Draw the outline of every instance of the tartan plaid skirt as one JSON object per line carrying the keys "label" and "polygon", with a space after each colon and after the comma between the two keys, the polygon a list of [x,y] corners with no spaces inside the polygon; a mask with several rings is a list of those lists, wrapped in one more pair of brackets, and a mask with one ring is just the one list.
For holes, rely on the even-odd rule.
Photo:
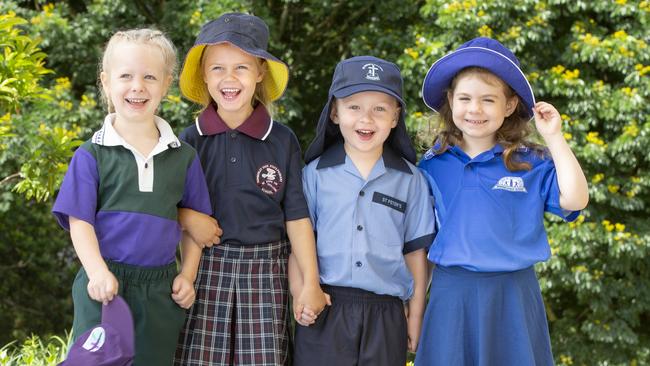
{"label": "tartan plaid skirt", "polygon": [[287,263],[291,248],[287,240],[263,245],[242,245],[222,244],[204,249],[195,285],[196,291],[196,301],[189,311],[185,324],[181,332],[174,365],[241,365],[272,366],[289,364],[289,316],[290,312],[287,270]]}

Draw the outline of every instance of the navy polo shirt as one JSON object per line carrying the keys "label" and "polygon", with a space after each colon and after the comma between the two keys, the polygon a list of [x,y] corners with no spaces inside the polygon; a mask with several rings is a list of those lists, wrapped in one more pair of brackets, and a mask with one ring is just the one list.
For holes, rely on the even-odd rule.
{"label": "navy polo shirt", "polygon": [[517,158],[531,164],[531,170],[509,171],[502,160],[503,146],[497,145],[471,159],[461,148],[454,146],[438,155],[429,150],[418,165],[429,181],[434,199],[439,231],[427,257],[433,262],[445,266],[461,266],[467,269],[480,272],[511,271],[522,269],[549,258],[550,250],[544,226],[544,212],[550,212],[570,222],[579,216],[579,211],[566,211],[561,208],[559,202],[560,193],[554,164],[551,158],[525,148],[518,149]]}
{"label": "navy polo shirt", "polygon": [[380,294],[392,295],[407,300],[413,293],[413,278],[404,261],[404,254],[429,246],[433,242],[434,230],[433,207],[426,180],[417,168],[385,146],[383,154],[373,168],[367,179],[363,178],[354,164],[347,156],[342,143],[329,147],[318,159],[311,162],[304,168],[303,181],[312,221],[317,232],[317,249],[321,284],[358,288]]}
{"label": "navy polo shirt", "polygon": [[214,106],[210,106],[199,115],[194,125],[187,128],[180,134],[180,138],[195,148],[198,154],[207,180],[214,216],[218,220],[223,231],[221,242],[246,245],[274,242],[286,239],[285,221],[295,220],[308,217],[309,213],[302,189],[301,176],[302,163],[300,147],[297,138],[289,128],[272,120],[264,107],[260,104],[246,120],[237,129],[230,129],[218,115]]}

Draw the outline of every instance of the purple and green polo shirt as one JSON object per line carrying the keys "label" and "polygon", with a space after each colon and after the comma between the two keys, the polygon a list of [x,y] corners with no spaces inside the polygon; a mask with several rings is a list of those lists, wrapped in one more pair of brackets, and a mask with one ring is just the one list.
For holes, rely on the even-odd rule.
{"label": "purple and green polo shirt", "polygon": [[61,226],[69,230],[69,216],[83,220],[94,226],[102,256],[108,260],[138,266],[162,266],[173,262],[181,235],[181,228],[177,220],[177,208],[184,207],[211,215],[210,199],[198,156],[192,147],[179,141],[166,121],[156,116],[155,122],[160,134],[159,142],[148,156],[143,156],[120,136],[113,127],[114,114],[109,114],[104,121],[103,127],[75,151],[63,181],[52,211]]}
{"label": "purple and green polo shirt", "polygon": [[199,156],[206,177],[213,206],[214,217],[218,220],[223,231],[221,242],[242,245],[251,245],[275,242],[286,239],[285,222],[309,217],[309,211],[304,197],[302,185],[302,156],[297,138],[289,128],[272,120],[264,106],[260,104],[244,122],[235,129],[230,129],[220,117],[213,104],[202,112],[196,120],[195,125],[189,127],[180,134],[180,138],[195,148]]}

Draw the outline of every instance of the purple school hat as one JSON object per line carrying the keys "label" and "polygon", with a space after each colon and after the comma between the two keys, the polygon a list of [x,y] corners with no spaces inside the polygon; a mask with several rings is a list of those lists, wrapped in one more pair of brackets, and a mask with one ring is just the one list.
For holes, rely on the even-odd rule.
{"label": "purple school hat", "polygon": [[425,104],[434,111],[438,111],[442,105],[448,89],[454,77],[462,70],[469,67],[480,67],[488,70],[498,76],[516,92],[526,106],[529,118],[533,117],[532,107],[536,104],[532,89],[524,74],[521,70],[519,61],[511,51],[498,41],[484,37],[478,37],[467,42],[460,46],[454,51],[442,57],[433,64],[427,73],[422,86],[422,93]]}
{"label": "purple school hat", "polygon": [[70,348],[67,359],[57,366],[127,366],[132,365],[134,356],[134,328],[132,315],[128,305],[121,296],[117,296],[107,305],[103,305],[101,323],[81,335]]}

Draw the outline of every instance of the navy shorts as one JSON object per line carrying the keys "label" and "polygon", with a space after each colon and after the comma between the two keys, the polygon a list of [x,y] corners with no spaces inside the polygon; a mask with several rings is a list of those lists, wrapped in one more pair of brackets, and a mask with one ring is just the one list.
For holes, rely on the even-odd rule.
{"label": "navy shorts", "polygon": [[316,323],[308,327],[296,325],[295,338],[294,366],[331,366],[362,365],[385,366],[405,365],[407,348],[407,328],[403,302],[397,297],[386,295],[378,295],[361,289],[323,285],[323,291],[331,295],[332,306],[326,307],[317,319]]}

